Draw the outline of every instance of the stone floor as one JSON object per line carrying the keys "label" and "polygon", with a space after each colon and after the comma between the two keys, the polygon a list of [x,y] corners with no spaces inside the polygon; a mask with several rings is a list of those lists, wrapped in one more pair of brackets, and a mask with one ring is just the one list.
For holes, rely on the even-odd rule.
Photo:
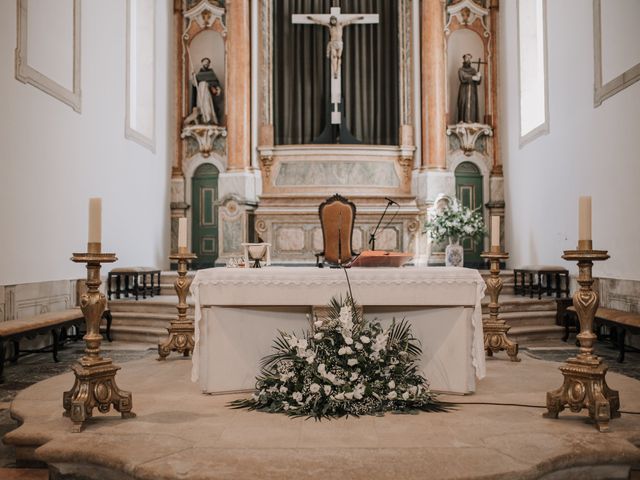
{"label": "stone floor", "polygon": [[[452,412],[404,416],[392,415],[332,421],[314,422],[263,413],[229,410],[225,404],[234,397],[202,395],[189,379],[190,360],[175,357],[158,364],[153,351],[114,345],[108,355],[126,367],[117,375],[120,387],[134,391],[135,419],[120,421],[115,415],[96,415],[82,435],[68,433],[69,421],[60,415],[61,392],[72,384],[72,374],[59,375],[82,351],[75,345],[60,354],[65,365],[39,366],[52,363],[49,355],[23,358],[18,365],[7,365],[7,385],[0,385],[4,410],[0,412],[0,433],[4,434],[17,426],[7,413],[8,401],[19,390],[47,377],[52,377],[23,391],[13,409],[26,420],[24,426],[10,434],[11,441],[47,443],[37,452],[51,463],[85,459],[111,472],[127,472],[115,478],[165,479],[246,478],[417,478],[541,478],[560,468],[553,478],[638,478],[619,465],[640,465],[640,415],[628,413],[611,422],[611,433],[599,434],[589,422],[585,413],[562,412],[559,420],[542,419],[546,391],[559,387],[563,379],[554,360],[563,360],[577,351],[570,345],[560,343],[523,349],[521,363],[511,363],[500,355],[487,361],[487,377],[478,383],[478,391],[473,396],[441,398],[461,404]],[[615,364],[616,352],[598,343],[598,351],[611,367],[607,378],[610,386],[620,391],[623,412],[640,412],[639,354],[630,353],[622,367]],[[0,449],[0,467],[12,465],[11,446]],[[46,476],[6,476],[0,468],[0,478],[46,479]],[[561,470],[578,465],[588,470]],[[45,473],[14,470],[21,475]],[[527,405],[501,406],[494,403]]]}

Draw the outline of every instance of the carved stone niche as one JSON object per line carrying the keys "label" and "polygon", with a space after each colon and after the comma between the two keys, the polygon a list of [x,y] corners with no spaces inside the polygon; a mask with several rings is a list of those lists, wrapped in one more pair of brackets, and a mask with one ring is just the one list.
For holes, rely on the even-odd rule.
{"label": "carved stone niche", "polygon": [[[489,141],[481,141],[483,137],[493,137],[493,129],[491,124],[494,119],[495,101],[495,79],[492,74],[494,61],[490,11],[488,0],[448,0],[446,6],[446,22],[444,31],[447,42],[447,73],[449,97],[448,102],[448,125],[446,133],[449,137],[449,152],[460,150],[468,157],[475,151],[486,154],[492,149]],[[475,119],[460,121],[458,114],[458,99],[460,83],[459,72],[465,54],[471,54],[471,66],[480,74],[481,80],[477,87],[477,115],[470,114]]]}
{"label": "carved stone niche", "polygon": [[214,148],[214,142],[220,137],[225,138],[227,134],[226,128],[224,95],[226,82],[226,66],[225,43],[227,31],[224,22],[225,9],[215,0],[202,0],[198,2],[188,2],[183,12],[182,53],[182,111],[183,125],[181,135],[181,139],[192,138],[197,142],[199,152],[207,158]]}

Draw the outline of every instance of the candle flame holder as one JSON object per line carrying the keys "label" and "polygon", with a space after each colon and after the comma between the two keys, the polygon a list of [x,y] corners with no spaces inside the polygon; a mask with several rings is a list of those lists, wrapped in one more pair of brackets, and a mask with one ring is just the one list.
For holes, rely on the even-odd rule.
{"label": "candle flame holder", "polygon": [[71,260],[77,263],[87,263],[87,292],[80,297],[80,305],[86,321],[86,333],[83,338],[86,342],[85,355],[72,368],[75,374],[75,381],[71,390],[64,392],[63,397],[64,415],[71,418],[73,423],[72,432],[76,433],[81,432],[86,422],[92,417],[94,407],[102,413],[107,413],[113,404],[114,409],[121,413],[122,418],[131,418],[136,416],[132,411],[132,393],[119,389],[115,381],[115,374],[121,368],[113,364],[111,359],[101,357],[100,352],[102,337],[99,332],[101,319],[107,304],[106,297],[98,291],[101,284],[100,271],[102,263],[111,263],[117,260],[116,255],[112,253],[101,253],[101,243],[88,243],[88,253],[74,253]]}
{"label": "candle flame holder", "polygon": [[580,240],[576,250],[568,250],[564,252],[563,259],[571,261],[577,261],[579,272],[577,280],[580,286],[573,296],[573,305],[577,313],[580,325],[580,333],[576,336],[581,346],[577,356],[568,359],[560,369],[564,377],[563,385],[558,389],[548,392],[546,402],[547,411],[543,415],[548,418],[558,418],[558,415],[567,405],[572,412],[579,412],[586,407],[591,418],[600,432],[608,431],[610,419],[620,417],[619,408],[620,403],[618,392],[609,388],[605,379],[608,368],[601,358],[594,354],[593,344],[597,337],[593,332],[593,322],[599,303],[598,294],[592,288],[594,280],[592,274],[593,261],[606,261],[609,257],[607,250],[593,250],[591,240]]}
{"label": "candle flame holder", "polygon": [[490,277],[486,280],[487,290],[490,296],[489,311],[489,319],[483,319],[484,347],[487,355],[491,357],[495,353],[505,350],[511,361],[519,362],[518,353],[518,344],[514,342],[507,337],[507,333],[511,327],[502,319],[499,318],[500,303],[499,302],[499,296],[503,288],[503,281],[500,275],[500,261],[509,258],[509,254],[502,251],[500,246],[492,246],[490,251],[482,253],[481,257],[490,260]]}
{"label": "candle flame holder", "polygon": [[178,302],[177,306],[178,314],[177,319],[171,321],[170,327],[168,329],[168,338],[158,344],[158,360],[165,360],[168,355],[173,351],[183,354],[187,358],[193,350],[195,345],[194,335],[195,335],[193,320],[187,319],[187,315],[188,305],[186,301],[187,294],[192,280],[187,277],[188,263],[198,257],[187,251],[186,247],[180,247],[178,253],[170,256],[169,259],[178,261],[178,276],[174,285],[178,298]]}

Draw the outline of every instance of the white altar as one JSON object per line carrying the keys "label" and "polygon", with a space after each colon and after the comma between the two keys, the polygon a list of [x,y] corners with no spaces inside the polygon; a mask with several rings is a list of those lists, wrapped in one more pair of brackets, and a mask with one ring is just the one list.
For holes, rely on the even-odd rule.
{"label": "white altar", "polygon": [[[271,346],[278,330],[301,332],[310,327],[307,317],[313,306],[326,306],[333,296],[345,295],[348,289],[344,271],[337,269],[306,267],[270,267],[259,269],[216,268],[198,271],[190,288],[195,301],[195,349],[193,353],[192,381],[199,383],[205,393],[221,393],[253,389],[261,358],[271,353]],[[393,318],[410,320],[415,337],[421,341],[423,351],[421,367],[433,390],[465,394],[475,391],[475,380],[485,376],[481,303],[486,285],[477,270],[437,267],[420,268],[407,267],[402,268],[350,268],[348,272],[355,302],[364,307],[365,317],[376,317],[384,323],[390,323]]]}

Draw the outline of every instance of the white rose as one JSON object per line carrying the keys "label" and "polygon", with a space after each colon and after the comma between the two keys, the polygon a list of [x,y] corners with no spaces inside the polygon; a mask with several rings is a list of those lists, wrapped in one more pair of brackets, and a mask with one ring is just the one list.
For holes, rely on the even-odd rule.
{"label": "white rose", "polygon": [[363,347],[362,343],[358,342],[356,342],[355,345],[356,350],[362,350],[363,348]]}
{"label": "white rose", "polygon": [[307,356],[306,361],[308,364],[312,364],[315,360],[316,356],[315,354],[310,354],[312,355]]}
{"label": "white rose", "polygon": [[394,400],[398,396],[396,391],[392,391],[387,394],[387,398],[390,400]]}
{"label": "white rose", "polygon": [[345,396],[344,397],[344,393],[341,392],[337,394],[333,397],[337,400],[344,400]]}
{"label": "white rose", "polygon": [[302,402],[301,401],[303,397],[303,396],[301,392],[295,392],[292,394],[292,398],[298,402]]}
{"label": "white rose", "polygon": [[320,385],[316,383],[312,383],[309,388],[309,389],[312,393],[316,393],[320,391],[321,386]]}
{"label": "white rose", "polygon": [[308,344],[306,339],[300,339],[297,343],[298,348],[302,350],[304,350],[307,348]]}
{"label": "white rose", "polygon": [[322,327],[323,323],[323,321],[321,320],[317,320],[319,321],[315,321],[314,324],[315,327],[318,328]]}
{"label": "white rose", "polygon": [[403,400],[407,401],[409,397],[409,393],[405,391],[402,395]]}
{"label": "white rose", "polygon": [[417,387],[415,386],[410,386],[408,390],[411,395],[415,395],[417,392]]}
{"label": "white rose", "polygon": [[321,340],[323,337],[323,333],[321,332],[319,332],[315,334],[314,337],[315,340]]}
{"label": "white rose", "polygon": [[359,375],[359,373],[357,372],[353,372],[351,375],[350,379],[352,382],[358,379]]}
{"label": "white rose", "polygon": [[355,392],[348,392],[344,394],[344,397],[348,400],[349,400],[353,399],[354,393]]}
{"label": "white rose", "polygon": [[353,393],[353,397],[358,400],[362,399],[362,393],[361,395],[360,391],[356,391]]}
{"label": "white rose", "polygon": [[360,340],[363,344],[367,344],[371,341],[369,337],[365,336],[361,336],[360,339]]}
{"label": "white rose", "polygon": [[290,407],[288,402],[283,402],[283,408],[284,410],[288,410]]}
{"label": "white rose", "polygon": [[327,396],[331,393],[332,387],[328,385],[325,385],[324,388],[324,392]]}
{"label": "white rose", "polygon": [[353,366],[357,364],[358,364],[358,360],[354,358],[350,358],[347,363],[348,363],[349,366]]}
{"label": "white rose", "polygon": [[292,336],[287,336],[286,339],[288,343],[291,348],[295,348],[297,346],[298,340],[296,336],[294,335],[290,335]]}
{"label": "white rose", "polygon": [[347,336],[348,337],[344,337],[344,340],[347,345],[351,345],[353,344],[353,340],[352,338]]}
{"label": "white rose", "polygon": [[338,355],[345,355],[347,347],[341,347],[338,351]]}
{"label": "white rose", "polygon": [[392,380],[387,384],[388,386],[391,390],[395,389],[395,385],[396,386],[394,381]]}
{"label": "white rose", "polygon": [[281,386],[280,389],[279,389],[281,393],[287,393],[288,389],[286,386]]}
{"label": "white rose", "polygon": [[317,369],[320,374],[325,374],[326,372],[326,368],[325,364],[319,364]]}

